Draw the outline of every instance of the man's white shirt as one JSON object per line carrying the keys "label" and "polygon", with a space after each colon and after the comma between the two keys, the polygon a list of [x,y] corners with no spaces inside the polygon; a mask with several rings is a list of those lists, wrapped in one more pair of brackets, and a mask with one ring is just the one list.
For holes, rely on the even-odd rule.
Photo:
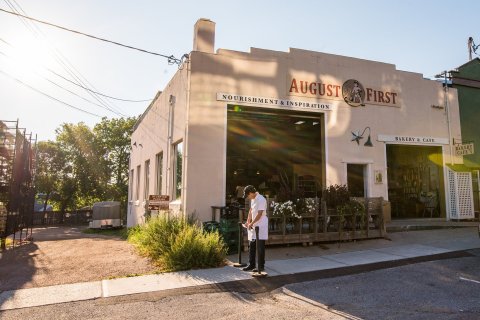
{"label": "man's white shirt", "polygon": [[254,218],[259,214],[258,211],[263,210],[262,216],[259,221],[254,224],[252,229],[248,229],[248,240],[250,241],[256,238],[255,235],[255,227],[258,226],[259,228],[259,240],[268,240],[268,227],[267,206],[267,202],[265,198],[257,192],[255,198],[251,200],[251,207],[252,221],[256,219]]}

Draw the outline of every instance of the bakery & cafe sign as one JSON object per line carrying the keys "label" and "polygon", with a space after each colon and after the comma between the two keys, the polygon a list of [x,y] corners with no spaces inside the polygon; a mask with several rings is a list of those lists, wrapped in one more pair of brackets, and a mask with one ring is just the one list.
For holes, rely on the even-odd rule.
{"label": "bakery & cafe sign", "polygon": [[290,95],[336,100],[343,100],[352,107],[365,106],[365,104],[383,105],[386,106],[400,107],[399,102],[398,93],[391,90],[382,90],[368,87],[364,87],[360,81],[354,79],[350,79],[344,82],[342,85],[334,83],[327,83],[315,81],[311,81],[293,76],[288,82],[288,89],[287,94]]}
{"label": "bakery & cafe sign", "polygon": [[463,144],[455,144],[454,146],[455,150],[455,154],[458,156],[469,155],[474,154],[474,144],[472,143],[467,143]]}

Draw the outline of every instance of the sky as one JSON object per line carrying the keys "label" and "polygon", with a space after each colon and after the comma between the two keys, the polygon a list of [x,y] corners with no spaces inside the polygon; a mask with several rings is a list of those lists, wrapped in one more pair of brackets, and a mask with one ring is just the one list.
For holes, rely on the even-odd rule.
{"label": "sky", "polygon": [[[178,58],[192,50],[194,24],[200,18],[208,18],[216,23],[215,49],[228,49],[248,52],[252,47],[281,51],[297,48],[394,64],[398,70],[420,73],[431,79],[444,70],[452,70],[468,61],[467,39],[472,36],[476,44],[480,43],[480,2],[465,0],[405,0],[401,1],[377,0],[310,1],[258,0],[231,1],[189,0],[178,1],[148,0],[129,1],[99,0],[66,1],[62,0],[0,0],[0,9],[19,12],[28,16],[74,30],[168,56],[172,55]],[[141,115],[156,93],[164,88],[177,69],[177,65],[169,65],[166,58],[129,49],[23,19],[0,11],[0,120],[19,120],[19,125],[39,140],[55,140],[55,131],[63,123],[84,123],[92,127],[104,117],[115,118]],[[147,100],[140,102],[115,100],[104,95],[125,100]],[[103,95],[98,95],[84,89],[80,85]]]}

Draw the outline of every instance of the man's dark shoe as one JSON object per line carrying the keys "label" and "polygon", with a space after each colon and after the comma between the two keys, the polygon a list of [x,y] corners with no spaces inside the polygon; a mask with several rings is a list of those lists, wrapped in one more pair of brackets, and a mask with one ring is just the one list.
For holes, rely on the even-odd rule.
{"label": "man's dark shoe", "polygon": [[255,269],[255,266],[251,265],[249,265],[245,267],[241,270],[246,271],[251,271]]}
{"label": "man's dark shoe", "polygon": [[263,272],[264,270],[264,268],[255,268],[251,271],[254,272]]}

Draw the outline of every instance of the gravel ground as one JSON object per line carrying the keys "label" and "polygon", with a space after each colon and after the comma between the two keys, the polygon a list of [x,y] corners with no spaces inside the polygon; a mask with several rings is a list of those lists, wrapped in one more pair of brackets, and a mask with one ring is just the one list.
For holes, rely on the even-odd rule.
{"label": "gravel ground", "polygon": [[33,237],[34,241],[6,251],[0,254],[0,291],[13,290],[23,288],[39,287],[71,283],[96,281],[109,278],[120,277],[137,274],[146,274],[155,272],[155,268],[148,260],[136,254],[134,247],[121,238],[110,236],[82,233],[83,227],[65,227],[60,227],[33,228]]}

